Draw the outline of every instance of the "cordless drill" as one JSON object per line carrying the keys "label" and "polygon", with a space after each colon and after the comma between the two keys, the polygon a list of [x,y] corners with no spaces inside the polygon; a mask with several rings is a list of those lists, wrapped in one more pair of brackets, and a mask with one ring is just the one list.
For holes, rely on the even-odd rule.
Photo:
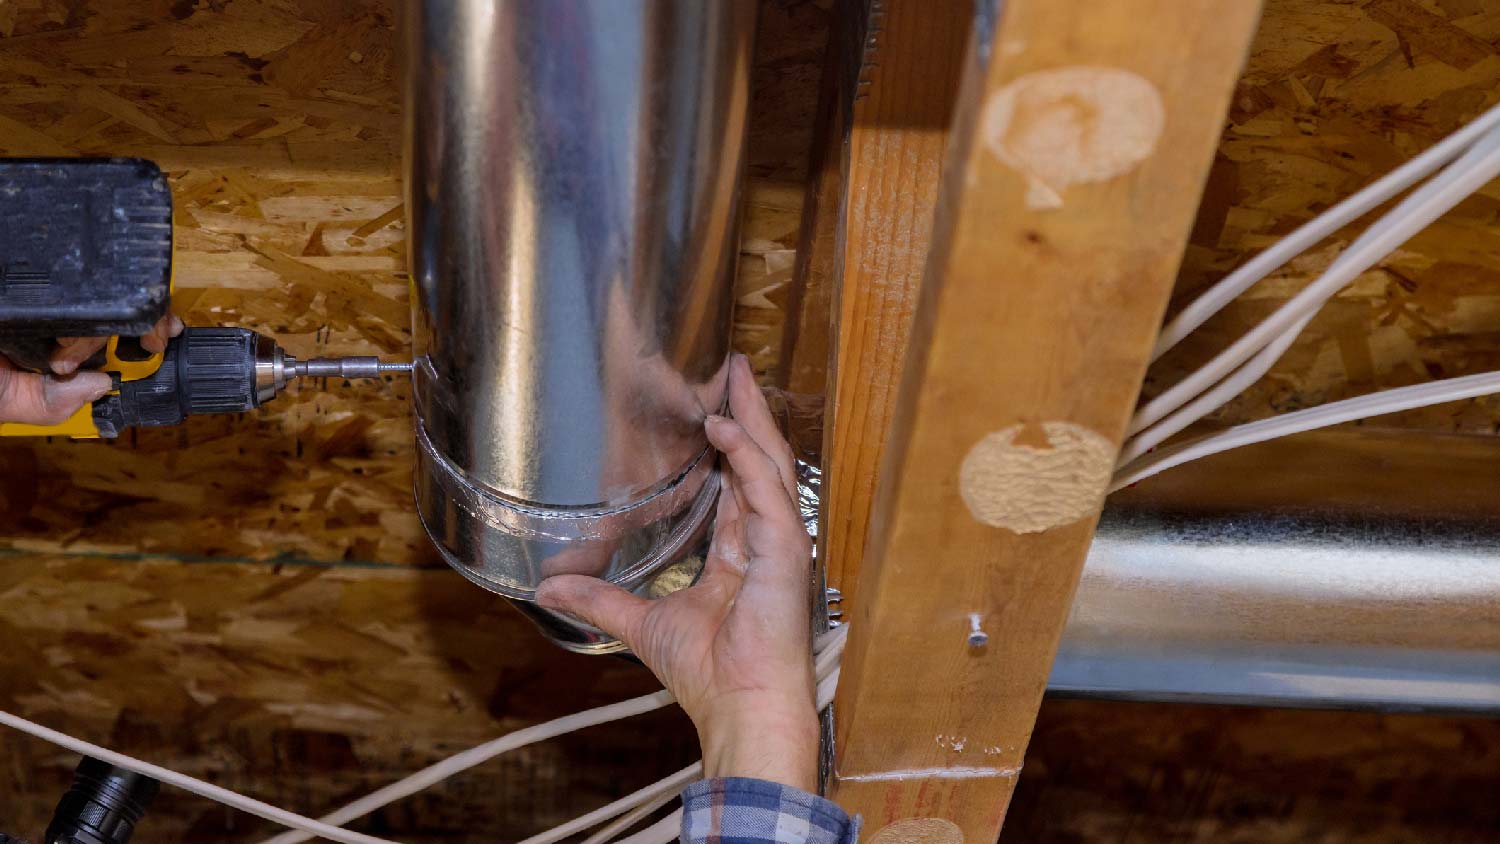
{"label": "cordless drill", "polygon": [[274,340],[243,328],[188,327],[159,354],[148,353],[138,342],[168,311],[172,284],[172,201],[167,181],[155,163],[138,159],[0,159],[0,351],[14,366],[46,373],[60,337],[109,337],[104,349],[80,369],[98,369],[111,375],[113,390],[59,425],[0,424],[0,436],[35,435],[83,438],[116,437],[126,427],[173,425],[194,414],[244,412],[261,406],[298,377],[376,378],[387,372],[410,371],[410,363],[384,363],[373,357],[317,358],[303,361],[285,353]]}

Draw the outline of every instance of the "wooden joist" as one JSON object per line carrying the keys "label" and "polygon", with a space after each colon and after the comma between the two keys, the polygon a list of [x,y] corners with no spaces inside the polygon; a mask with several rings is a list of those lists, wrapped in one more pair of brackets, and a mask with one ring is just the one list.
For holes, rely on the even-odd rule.
{"label": "wooden joist", "polygon": [[[829,585],[843,590],[847,604],[852,605],[879,468],[936,208],[942,160],[974,9],[967,0],[885,0],[872,6],[859,61],[858,80],[845,129],[839,169],[825,165],[815,172],[799,259],[806,270],[803,307],[789,313],[789,322],[803,319],[796,346],[786,353],[794,390],[825,378],[827,398],[823,449],[826,484],[821,517],[822,557]],[[820,340],[811,322],[821,307],[824,333],[832,310],[834,337]],[[841,188],[842,200],[830,202],[829,195]],[[827,367],[831,346],[838,366]]]}
{"label": "wooden joist", "polygon": [[[864,815],[871,842],[994,842],[1009,801],[1111,469],[1182,254],[1234,83],[1258,18],[1258,4],[1244,0],[1066,0],[1010,0],[977,28],[960,92],[935,227],[874,510],[836,711],[838,740],[833,795],[846,808]],[[839,379],[869,380],[869,373],[843,369]]]}

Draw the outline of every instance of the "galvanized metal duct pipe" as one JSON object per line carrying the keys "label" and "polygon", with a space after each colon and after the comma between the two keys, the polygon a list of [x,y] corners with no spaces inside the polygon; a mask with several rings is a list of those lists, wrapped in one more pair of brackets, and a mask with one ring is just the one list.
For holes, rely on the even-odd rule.
{"label": "galvanized metal duct pipe", "polygon": [[1113,698],[1307,706],[1500,713],[1500,520],[1436,519],[1371,510],[1368,514],[1309,510],[1294,513],[1150,511],[1126,507],[1107,509],[1094,540],[1049,683],[1050,692]]}
{"label": "galvanized metal duct pipe", "polygon": [[688,553],[705,532],[718,486],[701,423],[724,399],[755,2],[748,0],[414,0],[406,5],[406,191],[414,308],[418,512],[446,561],[475,583],[519,601],[564,645],[586,651],[612,648],[601,635],[525,603],[545,576],[564,571],[593,574],[635,589]]}

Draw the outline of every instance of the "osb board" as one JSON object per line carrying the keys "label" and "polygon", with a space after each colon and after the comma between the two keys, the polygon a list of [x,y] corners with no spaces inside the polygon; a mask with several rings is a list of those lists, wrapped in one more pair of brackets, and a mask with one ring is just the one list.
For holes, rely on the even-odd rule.
{"label": "osb board", "polygon": [[[445,569],[141,561],[13,553],[0,556],[0,707],[292,809],[316,814],[454,752],[516,728],[657,689],[646,671],[623,660],[570,655],[540,643],[528,620]],[[414,841],[514,840],[582,813],[680,768],[696,757],[696,735],[676,708],[525,748],[384,812],[361,828]],[[77,757],[8,731],[0,735],[0,830],[37,839]],[[273,831],[272,825],[169,788],[137,841],[252,841]]]}
{"label": "osb board", "polygon": [[[124,0],[10,0],[0,4],[0,155],[138,155],[156,159],[170,174],[176,207],[176,309],[190,325],[239,324],[272,334],[295,355],[379,354],[389,359],[409,356],[409,324],[399,181],[399,110],[394,3],[374,0],[180,2]],[[159,554],[420,563],[435,561],[409,504],[412,440],[408,384],[401,377],[380,384],[297,385],[262,412],[238,418],[195,418],[177,429],[137,431],[115,443],[0,442],[0,534],[13,547]],[[735,343],[763,370],[774,365],[799,213],[829,1],[764,0],[755,76],[750,157]]]}
{"label": "osb board", "polygon": [[[1179,305],[1263,248],[1500,101],[1500,4],[1478,0],[1270,0],[1239,89],[1174,298]],[[1484,371],[1500,366],[1500,251],[1494,227],[1500,212],[1500,190],[1493,183],[1359,279],[1330,303],[1270,375],[1212,417],[1214,423],[1230,424],[1380,389]],[[1372,216],[1351,225],[1259,286],[1151,371],[1147,393],[1157,392],[1268,314],[1317,275],[1371,220]],[[1428,430],[1492,433],[1500,422],[1500,399],[1483,398],[1380,419],[1378,424]]]}

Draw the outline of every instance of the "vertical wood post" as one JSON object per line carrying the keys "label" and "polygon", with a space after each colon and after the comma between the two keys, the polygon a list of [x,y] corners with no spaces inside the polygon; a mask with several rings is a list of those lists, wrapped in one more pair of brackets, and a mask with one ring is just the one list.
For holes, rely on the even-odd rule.
{"label": "vertical wood post", "polygon": [[799,252],[799,285],[803,292],[788,328],[789,390],[826,394],[823,507],[819,549],[829,585],[842,589],[850,606],[865,545],[870,508],[936,209],[943,157],[974,12],[973,0],[879,0],[870,6],[863,44],[851,52],[859,67],[841,136],[827,146],[808,206],[811,216]]}
{"label": "vertical wood post", "polygon": [[[1230,95],[1255,27],[1259,3],[1240,0],[1005,0],[993,20],[981,18],[968,54],[930,250],[877,492],[837,703],[835,800],[864,816],[867,840],[891,844],[992,844],[1009,801],[1125,425],[1134,403],[1194,215]],[[863,373],[843,367],[839,379],[860,379]]]}

